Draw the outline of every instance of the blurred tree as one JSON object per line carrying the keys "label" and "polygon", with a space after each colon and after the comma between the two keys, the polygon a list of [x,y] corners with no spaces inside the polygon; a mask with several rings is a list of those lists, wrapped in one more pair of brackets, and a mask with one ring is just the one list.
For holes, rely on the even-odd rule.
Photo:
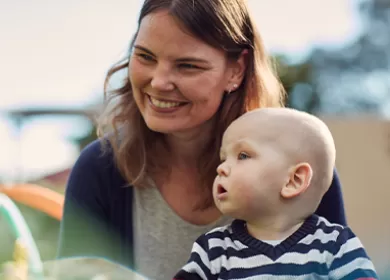
{"label": "blurred tree", "polygon": [[[361,35],[352,43],[338,50],[315,49],[306,62],[299,65],[282,67],[281,76],[286,84],[290,95],[289,100],[289,105],[312,113],[350,114],[370,113],[375,114],[387,114],[390,110],[390,0],[368,0],[360,2],[360,11],[363,27]],[[283,71],[289,71],[285,75]]]}
{"label": "blurred tree", "polygon": [[281,55],[275,55],[277,71],[279,76],[288,96],[286,106],[312,113],[317,111],[320,105],[320,96],[316,89],[316,88],[312,81],[313,66],[310,61],[305,61],[299,64],[294,64],[288,63],[287,58]]}

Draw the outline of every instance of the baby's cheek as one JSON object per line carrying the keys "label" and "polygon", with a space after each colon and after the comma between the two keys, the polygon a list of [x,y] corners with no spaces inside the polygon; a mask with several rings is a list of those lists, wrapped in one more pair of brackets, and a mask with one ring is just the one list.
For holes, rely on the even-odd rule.
{"label": "baby's cheek", "polygon": [[247,207],[251,207],[256,199],[255,194],[252,189],[243,189],[239,191],[237,195],[240,197],[241,204],[245,205]]}

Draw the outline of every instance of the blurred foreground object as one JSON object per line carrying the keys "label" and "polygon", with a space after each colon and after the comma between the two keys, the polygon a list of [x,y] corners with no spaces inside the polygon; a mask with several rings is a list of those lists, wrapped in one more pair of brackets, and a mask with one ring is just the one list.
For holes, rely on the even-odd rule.
{"label": "blurred foreground object", "polygon": [[[11,226],[13,232],[16,238],[15,246],[14,251],[14,266],[22,267],[24,262],[28,262],[28,271],[33,275],[38,277],[42,275],[42,264],[39,252],[34,239],[28,226],[23,216],[16,205],[6,194],[0,193],[0,212],[6,219]],[[19,271],[15,270],[15,273],[19,274]]]}
{"label": "blurred foreground object", "polygon": [[110,280],[122,279],[131,280],[146,280],[148,279],[123,266],[102,258],[80,257],[75,258],[67,258],[45,262],[43,266],[44,270],[45,279],[54,279],[58,280],[69,279],[73,279]]}
{"label": "blurred foreground object", "polygon": [[[38,279],[47,280],[71,280],[75,279],[96,280],[124,280],[122,279],[131,280],[146,280],[148,279],[125,267],[107,260],[98,258],[81,258],[70,258],[48,261],[43,264],[44,275]],[[0,279],[9,280],[34,280],[39,278],[33,277],[27,277],[27,271],[16,265],[16,262],[4,264],[3,274],[0,273]]]}
{"label": "blurred foreground object", "polygon": [[4,274],[3,278],[6,280],[27,280],[28,278],[28,255],[27,248],[23,242],[22,240],[18,239],[15,241],[15,245],[13,257],[13,262],[10,262],[3,265],[3,274]]}
{"label": "blurred foreground object", "polygon": [[18,208],[12,201],[19,202],[23,204],[45,213],[58,220],[61,220],[64,200],[63,195],[47,188],[31,184],[17,184],[10,186],[0,185],[0,208],[7,218],[8,222],[12,225],[16,238],[13,257],[13,261],[4,264],[0,273],[0,279],[9,280],[25,280],[29,279],[33,280],[38,279],[42,280],[55,279],[59,280],[64,279],[70,279],[113,280],[117,279],[140,280],[147,280],[144,277],[125,267],[101,258],[69,258],[57,260],[53,260],[42,263],[40,260],[40,255],[26,223]]}
{"label": "blurred foreground object", "polygon": [[8,186],[0,185],[0,193],[3,193],[13,200],[23,204],[40,211],[56,219],[57,220],[61,220],[62,216],[64,200],[64,196],[61,194],[47,188],[42,187],[38,185],[30,184],[14,184],[16,185]]}

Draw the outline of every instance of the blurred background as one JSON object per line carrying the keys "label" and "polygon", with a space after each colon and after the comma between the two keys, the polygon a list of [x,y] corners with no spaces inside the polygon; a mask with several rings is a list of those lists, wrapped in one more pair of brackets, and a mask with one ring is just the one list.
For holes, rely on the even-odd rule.
{"label": "blurred background", "polygon": [[[390,0],[247,0],[269,52],[278,60],[278,72],[289,94],[288,105],[318,115],[326,121],[334,134],[338,153],[337,166],[342,181],[349,224],[362,240],[380,273],[384,275],[390,267],[390,223],[385,217],[389,210],[390,180]],[[96,137],[94,119],[103,101],[103,81],[108,68],[126,53],[131,37],[135,33],[137,17],[143,0],[28,0],[10,1],[0,0],[0,184],[35,183],[63,194],[69,173],[82,148]],[[38,244],[43,259],[55,258],[59,222],[32,208],[18,204]],[[14,237],[5,219],[0,217],[0,263],[11,259]]]}

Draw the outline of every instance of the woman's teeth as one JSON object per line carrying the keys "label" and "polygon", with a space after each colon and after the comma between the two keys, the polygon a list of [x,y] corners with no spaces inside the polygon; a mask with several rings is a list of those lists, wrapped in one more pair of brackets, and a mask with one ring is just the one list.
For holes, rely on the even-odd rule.
{"label": "woman's teeth", "polygon": [[152,97],[150,97],[150,99],[153,105],[160,108],[171,108],[180,106],[182,104],[179,102],[169,102],[158,100]]}

